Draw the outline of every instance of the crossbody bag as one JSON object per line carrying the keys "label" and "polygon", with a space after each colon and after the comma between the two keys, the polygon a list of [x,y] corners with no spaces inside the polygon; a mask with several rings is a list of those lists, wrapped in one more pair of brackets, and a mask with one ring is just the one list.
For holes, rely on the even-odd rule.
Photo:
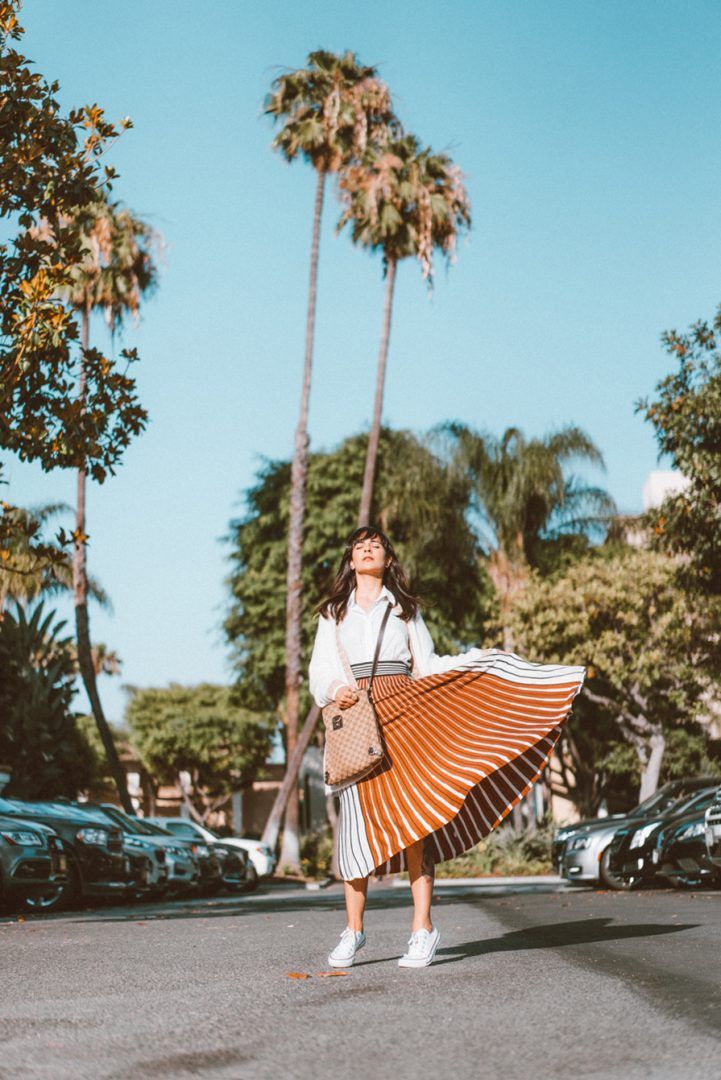
{"label": "crossbody bag", "polygon": [[350,686],[355,689],[359,696],[357,702],[342,711],[335,702],[324,707],[322,712],[326,735],[325,758],[325,780],[328,785],[347,784],[356,782],[372,771],[384,760],[385,750],[381,729],[372,700],[372,686],[379,659],[384,632],[391,613],[391,606],[389,602],[383,617],[379,631],[368,685],[364,689],[358,686],[347,656],[340,639],[340,628],[336,622],[336,643],[341,661]]}

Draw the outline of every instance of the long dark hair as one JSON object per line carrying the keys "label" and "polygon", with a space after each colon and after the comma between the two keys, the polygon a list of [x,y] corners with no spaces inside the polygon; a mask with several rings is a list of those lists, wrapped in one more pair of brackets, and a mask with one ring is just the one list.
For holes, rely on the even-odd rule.
{"label": "long dark hair", "polygon": [[356,584],[355,572],[350,566],[354,544],[360,540],[378,538],[390,560],[383,573],[383,584],[391,591],[402,610],[400,616],[405,621],[410,621],[418,612],[418,599],[410,593],[406,576],[389,539],[381,530],[371,526],[363,526],[354,530],[348,538],[338,571],[331,587],[329,596],[320,603],[315,610],[320,616],[330,616],[338,623],[344,618],[347,608],[350,595]]}

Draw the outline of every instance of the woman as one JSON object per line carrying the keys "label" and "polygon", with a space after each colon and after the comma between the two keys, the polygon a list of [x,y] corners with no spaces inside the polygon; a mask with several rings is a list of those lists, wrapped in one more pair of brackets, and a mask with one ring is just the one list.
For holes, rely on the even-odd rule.
{"label": "woman", "polygon": [[[392,610],[384,629],[372,696],[386,745],[386,760],[359,782],[335,790],[340,796],[338,864],[345,884],[347,926],[328,960],[330,967],[350,967],[366,941],[363,920],[369,875],[408,870],[413,901],[413,917],[408,950],[398,962],[403,967],[425,967],[433,961],[440,937],[430,918],[435,863],[463,853],[494,829],[531,787],[546,765],[583,680],[584,668],[531,664],[508,652],[474,649],[456,656],[438,656],[389,539],[379,530],[367,526],[351,533],[329,597],[316,609],[320,617],[309,672],[311,693],[321,708],[333,702],[342,711],[358,700],[357,687],[367,685],[380,627],[389,604]],[[336,637],[336,627],[357,686],[349,685]]]}

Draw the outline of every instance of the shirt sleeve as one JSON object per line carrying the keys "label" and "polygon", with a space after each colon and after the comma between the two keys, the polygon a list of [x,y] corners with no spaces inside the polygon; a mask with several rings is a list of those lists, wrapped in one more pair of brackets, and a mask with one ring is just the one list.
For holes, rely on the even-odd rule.
{"label": "shirt sleeve", "polygon": [[333,619],[320,615],[315,640],[309,667],[309,690],[320,709],[331,703],[340,687],[347,685],[347,679],[344,675],[335,640],[335,623]]}
{"label": "shirt sleeve", "polygon": [[451,670],[470,668],[478,666],[487,667],[489,662],[501,654],[502,650],[473,648],[465,652],[453,655],[438,655],[435,651],[431,636],[420,612],[408,624],[409,639],[414,662],[413,675],[418,678]]}

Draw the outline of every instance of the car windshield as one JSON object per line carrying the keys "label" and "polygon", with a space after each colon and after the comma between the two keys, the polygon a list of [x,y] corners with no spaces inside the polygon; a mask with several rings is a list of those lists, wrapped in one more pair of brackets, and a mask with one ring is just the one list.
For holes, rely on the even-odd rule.
{"label": "car windshield", "polygon": [[104,813],[113,820],[113,822],[130,832],[141,835],[157,835],[156,831],[141,819],[132,817],[118,808],[110,806],[103,806]]}
{"label": "car windshield", "polygon": [[680,781],[675,781],[665,785],[629,813],[629,817],[644,817],[661,815],[683,800],[699,793],[699,788],[705,787],[705,781],[688,782]]}
{"label": "car windshield", "polygon": [[210,834],[211,837],[215,837],[211,830],[204,827],[203,829],[189,822],[170,820],[166,823],[167,829],[177,835],[193,838],[193,839],[204,838],[206,834]]}
{"label": "car windshield", "polygon": [[717,789],[711,788],[691,796],[686,799],[681,801],[673,808],[675,813],[680,814],[693,811],[700,811],[704,810],[711,805],[715,798]]}
{"label": "car windshield", "polygon": [[92,821],[96,822],[105,816],[100,812],[92,812],[71,804],[49,802],[34,802],[28,803],[18,800],[11,800],[0,798],[0,812],[21,816],[31,817],[36,815],[47,817],[79,820],[83,822]]}

